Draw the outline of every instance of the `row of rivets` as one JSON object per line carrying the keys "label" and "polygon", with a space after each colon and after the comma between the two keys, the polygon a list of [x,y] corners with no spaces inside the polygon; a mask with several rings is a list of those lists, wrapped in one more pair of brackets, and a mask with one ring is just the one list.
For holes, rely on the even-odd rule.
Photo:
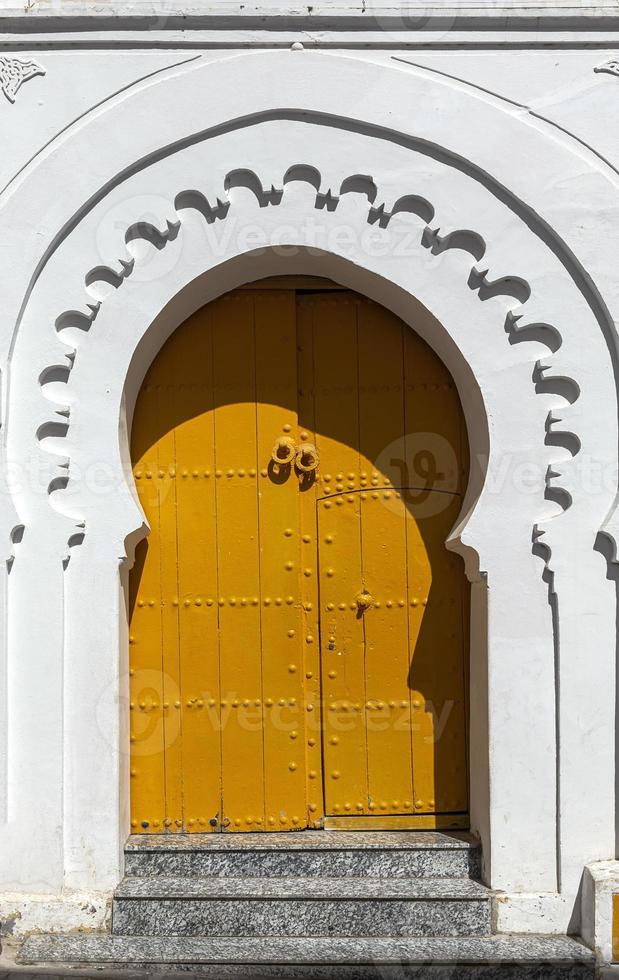
{"label": "row of rivets", "polygon": [[[140,826],[145,829],[151,826],[154,827],[162,826],[167,827],[174,825],[178,827],[182,827],[183,821],[179,819],[166,818],[162,819],[141,819],[143,820],[131,819],[131,826],[133,830]],[[201,823],[206,824],[208,821],[204,818],[199,818]]]}
{"label": "row of rivets", "polygon": [[[153,478],[163,479],[167,477],[174,479],[178,476],[175,468],[167,471],[162,470],[154,471],[135,471],[134,476],[137,481],[143,478],[149,480]],[[213,475],[216,479],[224,476],[223,470],[216,470],[213,474],[208,470],[200,471],[195,469],[191,471],[183,470],[180,475],[184,479],[195,479],[202,478],[208,479]],[[247,476],[254,479],[257,474],[255,469],[242,469],[236,470],[230,469],[224,474],[229,479],[236,477],[243,478]],[[338,483],[335,487],[325,486],[323,491],[328,494],[335,494],[355,490],[355,481],[351,481],[345,486]],[[355,493],[363,501],[368,501],[368,489],[362,481],[362,490]],[[259,475],[264,478],[268,477],[269,473],[267,468],[262,468]],[[388,478],[384,478],[383,483],[387,486],[392,487],[392,481]],[[379,499],[379,493],[375,491],[370,494],[372,499]],[[383,499],[389,499],[390,491],[383,492]],[[393,494],[398,499],[402,499],[399,491]],[[378,485],[378,480],[371,480],[374,486]],[[348,497],[349,501],[354,501],[355,497]],[[446,476],[452,476],[451,472]]]}
{"label": "row of rivets", "polygon": [[[209,478],[213,476],[218,479],[225,476],[229,479],[234,477],[245,478],[246,475],[254,479],[257,475],[257,471],[253,468],[246,470],[242,468],[235,470],[231,468],[225,471],[217,469],[213,472],[207,469],[202,471],[195,469],[191,470],[183,469],[180,473],[181,478]],[[166,477],[177,478],[177,469],[171,468],[167,470],[160,469],[156,471],[148,470],[143,471],[139,470],[134,471],[134,477],[138,480],[143,477],[146,479],[158,478],[162,479]],[[269,477],[269,472],[267,468],[262,468],[259,475],[264,478]]]}
{"label": "row of rivets", "polygon": [[[429,800],[426,805],[421,799],[413,803],[409,800],[400,801],[398,800],[393,800],[389,802],[384,800],[379,802],[372,801],[367,804],[367,810],[374,811],[378,809],[385,811],[385,810],[420,809],[427,807],[432,810],[435,805],[435,800]],[[353,810],[353,805],[349,801],[342,804],[336,802],[333,806],[333,810],[338,813],[342,810],[349,811]],[[361,802],[357,802],[354,807],[358,812],[365,812],[366,806]]]}
{"label": "row of rivets", "polygon": [[[200,708],[206,704],[210,708],[218,705],[223,708],[230,706],[234,708],[254,706],[258,707],[262,704],[260,700],[241,699],[235,698],[229,702],[225,700],[218,701],[213,698],[201,698],[193,697],[186,700],[186,707],[191,708],[196,706]],[[392,700],[388,702],[380,700],[370,700],[365,703],[365,708],[369,710],[382,710],[388,708],[409,708],[409,702],[404,700]],[[363,710],[360,703],[341,702],[329,705],[329,711],[334,712],[358,711]],[[276,704],[280,706],[297,707],[297,698],[275,698],[267,697],[264,701],[265,707],[271,707]],[[137,706],[139,710],[152,710],[160,707],[159,702],[130,701],[130,709],[134,710]],[[422,703],[416,699],[412,701],[413,709],[418,710],[422,707]],[[172,706],[177,709],[182,708],[182,702],[177,699]],[[329,679],[335,679],[337,675],[336,671],[332,670],[328,674]],[[170,708],[170,702],[165,701],[161,706],[165,709]],[[290,665],[288,669],[292,673],[296,672],[296,665]],[[307,705],[306,710],[313,710],[313,706]]]}
{"label": "row of rivets", "polygon": [[[145,819],[141,820],[131,819],[131,829],[136,829],[140,826],[145,829],[149,827],[169,827],[173,826],[182,827],[184,822],[179,819],[166,818],[162,819]],[[223,822],[226,826],[230,824],[239,827],[243,824],[261,826],[264,822],[262,817],[256,817],[249,815],[243,818],[224,818]],[[289,818],[281,813],[278,817],[269,816],[266,821],[268,825],[273,826],[277,823],[284,825],[291,824],[297,827],[304,822],[297,814]],[[191,817],[185,820],[185,826],[193,827],[197,824],[203,826],[213,825],[213,821],[204,817]],[[311,802],[308,806],[309,812],[316,812],[317,804]]]}
{"label": "row of rivets", "polygon": [[[248,605],[257,606],[261,603],[259,597],[231,597],[227,598],[221,597],[216,600],[211,597],[201,597],[199,596],[193,599],[186,599],[181,602],[176,596],[171,600],[171,604],[176,607],[182,604],[184,607],[205,605],[211,607],[217,602],[217,605],[222,606],[228,604],[233,607],[239,605],[244,607]],[[276,597],[273,599],[266,597],[262,600],[264,606],[268,607],[272,604],[281,607],[284,603],[289,606],[294,604],[295,600],[293,596],[284,597]],[[140,608],[147,606],[153,608],[157,601],[153,599],[138,599],[137,604]],[[311,604],[305,604],[304,608],[309,611],[312,607]]]}
{"label": "row of rivets", "polygon": [[[240,478],[247,476],[254,479],[257,474],[256,468],[247,469],[241,468],[237,470],[230,468],[225,471],[217,469],[212,473],[208,469],[201,471],[197,469],[190,470],[184,468],[180,473],[181,478],[209,478],[213,475],[216,479],[223,477],[232,478],[236,476]],[[135,480],[143,477],[147,479],[158,478],[162,479],[166,477],[177,478],[177,471],[174,467],[167,470],[161,469],[156,471],[148,470],[134,470]],[[337,476],[335,488],[325,485],[325,492],[330,493],[354,489],[356,478],[350,474],[347,478],[347,487]],[[392,480],[388,477],[382,477],[384,486],[392,486]],[[329,484],[333,477],[328,474],[321,478],[325,484]],[[378,486],[380,481],[378,477],[372,477],[370,481],[372,486]],[[262,468],[259,473],[263,478],[268,476],[268,468]],[[362,475],[359,479],[362,484],[366,484],[369,480]],[[363,492],[359,495],[363,501],[368,499]],[[373,492],[372,497],[377,500],[378,494]],[[396,493],[396,497],[400,497],[400,493]]]}
{"label": "row of rivets", "polygon": [[[410,800],[401,801],[397,800],[387,801],[383,800],[379,802],[371,801],[367,804],[367,809],[372,812],[378,809],[385,811],[390,810],[398,811],[414,809],[419,810],[425,809],[432,811],[435,807],[435,801],[431,799],[426,802],[417,799],[413,804]],[[160,825],[167,827],[174,825],[181,827],[183,822],[178,819],[165,818],[161,820],[157,819],[140,821],[133,819],[131,823],[132,828],[136,828],[140,825],[145,828],[151,826],[156,827]],[[254,825],[261,826],[264,818],[249,815],[243,818],[224,818],[225,825],[233,824],[238,827],[244,823],[248,826]],[[289,818],[283,813],[279,817],[269,816],[266,821],[272,827],[278,822],[283,825],[290,823],[298,827],[302,819],[295,815]],[[191,817],[184,822],[190,827],[199,824],[203,826],[212,825],[212,820],[204,817],[195,818]],[[354,805],[347,801],[342,804],[335,802],[332,808],[336,812],[343,810],[350,812]],[[357,802],[353,807],[359,812],[365,812],[366,806],[361,802]],[[318,808],[316,803],[308,803],[308,810],[314,814]],[[446,809],[451,810],[457,808],[458,802],[445,804]]]}
{"label": "row of rivets", "polygon": [[[172,826],[182,827],[184,822],[180,819],[173,819],[169,817],[154,819],[131,819],[131,828],[136,829],[140,826],[145,829],[160,826],[168,828]],[[238,828],[243,824],[249,826],[254,825],[259,826],[263,824],[263,818],[248,815],[243,818],[226,818],[221,822],[227,825],[232,824]],[[273,826],[278,823],[284,826],[290,823],[295,826],[301,825],[304,821],[299,816],[294,815],[289,818],[284,814],[277,816],[269,816],[266,821],[268,825]],[[185,822],[186,826],[192,827],[197,824],[204,827],[213,824],[213,818],[199,817],[189,817]],[[318,808],[317,804],[312,802],[308,804],[308,810],[314,814]]]}
{"label": "row of rivets", "polygon": [[[253,700],[236,698],[230,701],[224,700],[218,701],[213,698],[194,698],[187,699],[185,704],[187,708],[197,707],[201,708],[205,706],[212,707],[218,706],[224,708],[229,706],[233,708],[243,707],[247,708],[252,706],[260,707],[262,702],[260,699]],[[264,705],[269,708],[276,704],[280,706],[296,707],[298,703],[296,698],[284,699],[285,698],[274,699],[269,697],[264,700]],[[159,702],[149,702],[143,701],[137,702],[131,701],[129,707],[133,711],[136,707],[140,710],[152,710],[160,707]],[[180,700],[176,700],[172,706],[179,710],[183,705]],[[164,710],[170,708],[170,702],[163,702],[161,706]],[[295,665],[289,665],[289,672],[294,673],[297,669]],[[312,710],[311,706],[306,706],[308,710]]]}
{"label": "row of rivets", "polygon": [[[388,702],[380,700],[374,700],[366,702],[364,707],[369,710],[382,710],[388,708],[409,708],[409,702],[404,700],[397,701],[393,700]],[[341,702],[329,704],[328,710],[333,712],[362,711],[362,704],[355,702]],[[411,703],[414,709],[419,709],[421,705],[420,701],[415,700]],[[336,671],[331,671],[328,676],[333,679],[336,677]]]}
{"label": "row of rivets", "polygon": [[401,495],[399,492],[385,491],[375,491],[370,494],[366,492],[362,492],[358,494],[343,494],[339,496],[335,496],[323,502],[323,508],[328,510],[334,505],[341,506],[345,503],[353,503],[358,499],[365,502],[369,499],[380,499],[389,500],[392,496],[397,499],[401,499]]}
{"label": "row of rivets", "polygon": [[[336,604],[330,601],[325,607],[327,611],[333,611],[337,608],[342,611],[349,608],[355,610],[358,608],[356,602],[348,604],[343,602]],[[388,599],[384,604],[386,608],[391,608],[396,607],[403,608],[406,604],[406,600],[400,599],[396,602]],[[410,607],[416,607],[421,603],[422,606],[427,606],[428,598],[420,599],[415,598],[410,601]],[[381,609],[382,603],[378,600],[373,603],[373,608]],[[326,573],[329,574],[329,569]],[[333,574],[332,569],[331,574]]]}
{"label": "row of rivets", "polygon": [[[230,702],[224,701],[218,702],[214,699],[193,698],[185,702],[185,708],[203,708],[205,705],[210,708],[218,707],[223,708],[247,708],[254,707],[259,708],[261,704],[260,700],[251,701],[246,698],[243,702],[236,699]],[[372,702],[368,701],[364,707],[369,711],[382,711],[386,709],[409,708],[408,701],[380,701]],[[161,706],[158,701],[149,702],[143,701],[137,702],[131,701],[128,708],[133,712],[137,706],[139,711],[154,711],[161,707],[167,711],[170,707],[170,703],[165,700]],[[264,706],[268,708],[275,706],[293,708],[297,708],[297,699],[274,698],[266,698]],[[356,704],[329,705],[329,711],[334,712],[363,711],[362,705]],[[420,701],[413,701],[412,706],[414,711],[419,711],[422,706]],[[183,706],[182,701],[175,701],[172,707],[180,710]],[[459,733],[455,732],[451,734],[451,739],[457,739]],[[337,745],[339,740],[335,736],[332,740],[332,745]],[[313,705],[306,705],[306,711],[313,711]],[[294,739],[299,734],[294,732],[289,736]],[[307,742],[310,746],[315,743]]]}
{"label": "row of rivets", "polygon": [[[214,386],[203,381],[181,382],[173,384],[148,384],[143,386],[142,391],[211,391]],[[447,391],[454,386],[447,381],[440,384],[435,381],[419,381],[406,383],[406,391]],[[358,390],[362,392],[373,392],[402,391],[402,384],[392,385],[359,385]],[[230,386],[215,385],[218,391]],[[307,433],[301,433],[300,438],[305,439],[309,438]],[[291,426],[284,426],[284,431],[290,432]],[[323,392],[328,392],[330,388],[323,388]],[[299,351],[304,350],[300,346]]]}
{"label": "row of rivets", "polygon": [[449,390],[453,388],[453,384],[448,382],[444,383],[428,382],[418,382],[414,383],[406,383],[406,390],[425,390],[430,391]]}
{"label": "row of rivets", "polygon": [[[367,500],[367,493],[374,488],[366,485],[366,483],[362,483],[360,489],[356,488],[354,480],[345,485],[337,483],[335,486],[327,485],[323,486],[323,493],[333,495],[340,493],[354,491],[355,496],[363,500]],[[394,490],[390,480],[386,479],[384,481],[385,486],[392,490]]]}
{"label": "row of rivets", "polygon": [[[366,482],[370,480],[372,484],[377,485],[382,475],[375,471],[370,476],[365,472],[362,471],[359,475],[352,472],[347,473],[346,476],[342,473],[338,473],[334,478],[331,473],[325,473],[321,478],[324,483],[329,483],[334,480],[339,483],[343,483],[344,481],[353,482],[358,478],[362,482]],[[387,484],[391,482],[389,477],[382,476],[383,481]]]}
{"label": "row of rivets", "polygon": [[434,809],[435,801],[430,799],[427,804],[420,800],[416,801],[412,805],[409,800],[406,800],[401,803],[396,800],[389,802],[385,801],[380,801],[380,803],[373,802],[373,801],[368,804],[368,808],[371,812],[377,809],[385,810],[392,809],[396,810],[403,809],[409,809],[413,808],[419,810],[426,808]]}
{"label": "row of rivets", "polygon": [[[454,388],[453,384],[448,382],[418,381],[420,382],[410,381],[403,386],[399,383],[391,385],[384,384],[380,385],[363,384],[359,385],[354,384],[345,386],[322,385],[318,393],[326,395],[343,391],[365,393],[388,392],[386,391],[402,392],[403,388],[408,391],[433,391],[450,390]],[[307,394],[314,394],[314,391],[308,391]]]}

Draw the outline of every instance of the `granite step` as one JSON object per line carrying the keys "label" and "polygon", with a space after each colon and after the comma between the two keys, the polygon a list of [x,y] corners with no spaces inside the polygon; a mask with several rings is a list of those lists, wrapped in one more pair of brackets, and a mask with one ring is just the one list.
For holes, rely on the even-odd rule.
{"label": "granite step", "polygon": [[295,833],[156,835],[135,835],[130,837],[125,849],[125,872],[127,876],[145,877],[157,875],[180,877],[252,877],[297,876],[338,877],[359,876],[455,878],[480,876],[480,848],[477,840],[466,833],[412,832],[389,832],[367,833],[327,831],[304,831]]}
{"label": "granite step", "polygon": [[127,971],[133,976],[162,974],[168,977],[194,972],[207,980],[234,978],[246,980],[378,980],[516,980],[594,980],[595,962],[592,952],[577,941],[566,937],[547,937],[498,935],[482,938],[297,938],[279,937],[252,939],[124,937],[88,934],[64,935],[32,935],[23,945],[19,957],[21,964],[45,965],[59,972],[94,966],[105,970],[106,977]]}
{"label": "granite step", "polygon": [[117,936],[231,936],[246,937],[269,936],[339,936],[344,937],[489,935],[491,926],[491,893],[483,886],[469,879],[321,878],[261,878],[237,879],[173,878],[160,876],[151,878],[125,878],[114,893],[112,931]]}

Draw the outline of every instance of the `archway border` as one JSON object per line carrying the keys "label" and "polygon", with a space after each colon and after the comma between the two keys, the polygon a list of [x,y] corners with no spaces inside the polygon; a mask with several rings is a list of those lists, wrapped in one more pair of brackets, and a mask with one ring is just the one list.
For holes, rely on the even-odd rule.
{"label": "archway border", "polygon": [[[32,507],[36,507],[32,501],[30,505],[26,503],[26,498],[17,494],[15,498],[18,509],[21,513],[17,519],[13,519],[11,523],[11,528],[13,533],[22,526],[26,528],[23,542],[17,546],[15,553],[17,557],[12,574],[13,582],[12,589],[16,589],[17,597],[16,609],[17,617],[16,615],[17,622],[21,623],[20,611],[19,586],[19,579],[21,574],[19,570],[20,563],[25,569],[33,559],[33,557],[28,540],[28,535],[31,531],[32,527],[36,527],[37,520],[28,522],[28,510],[32,512]],[[607,370],[608,356],[607,349],[605,354],[602,353],[602,348],[596,346],[596,352],[597,361],[593,358],[583,364],[579,365],[579,372],[570,367],[562,376],[567,378],[574,377],[578,374],[577,383],[581,391],[589,392],[591,383],[595,380],[599,383],[601,377],[600,370],[601,365],[605,365],[603,369]],[[71,222],[65,226],[62,235],[56,239],[56,246],[55,251],[50,250],[47,255],[44,264],[39,266],[40,272],[43,273],[49,264],[49,259],[58,252],[62,251],[62,246],[69,245],[72,250],[75,262],[79,248],[79,235],[75,236],[75,230],[78,226],[74,224],[73,231],[71,228]],[[565,581],[568,576],[573,576],[574,572],[574,556],[569,549],[564,552],[564,557],[560,559],[558,565],[555,563],[556,553],[553,557],[553,567],[555,571],[555,581],[558,576],[563,575]],[[563,857],[559,861],[560,869],[559,878],[563,877],[564,881],[566,872],[567,872],[572,880],[579,860],[578,853],[574,854],[572,849],[571,856],[568,861],[566,866],[564,867]],[[571,282],[574,282],[574,277],[577,281],[576,285],[580,291],[585,287],[588,292],[589,298],[591,298],[591,293],[596,294],[595,288],[590,291],[588,277],[582,273],[582,267],[580,267],[580,272],[578,268]],[[580,523],[578,526],[571,521],[569,529],[566,525],[565,533],[567,538],[574,533],[578,533],[579,529],[583,531],[582,511],[580,508],[570,507],[566,513],[569,513],[573,511],[578,513]],[[497,841],[493,840],[491,845],[489,839],[487,851],[489,855],[491,847],[496,850],[492,857],[492,863],[495,868],[501,868],[501,846],[496,847]],[[28,298],[27,305],[23,306],[23,312],[29,314],[33,312],[37,313],[36,306],[36,302],[31,304],[31,299],[35,298],[37,290],[33,287],[36,280],[36,274],[33,286],[28,293]],[[91,200],[87,205],[83,203],[79,212],[80,224],[95,204]],[[15,370],[14,375],[15,383],[18,386],[11,392],[11,404],[18,403],[12,401],[13,397],[19,398],[20,394],[19,377],[19,370]],[[559,303],[560,308],[564,309],[560,299],[559,293],[560,289],[564,284],[566,280],[561,280],[561,287],[556,284],[553,287],[553,301]],[[458,261],[454,256],[449,254],[451,250],[449,250],[441,256],[441,262],[448,265],[453,262],[456,266]],[[53,548],[54,555],[53,560],[58,560],[58,549],[60,546],[60,540],[66,529],[63,521],[63,531],[55,541]],[[577,636],[570,640],[569,628],[566,634],[562,631],[562,636],[567,635],[567,639],[568,647],[562,647],[562,656],[569,648],[569,643],[573,642],[575,650],[578,644]],[[65,642],[67,625],[63,618],[60,628],[62,645],[63,649],[67,649]],[[593,579],[597,581],[600,573],[600,562],[596,565],[590,567],[590,573]],[[502,655],[506,658],[510,652],[514,655],[513,646],[514,636],[507,638],[512,644],[512,648],[510,651],[508,643]],[[302,240],[298,240],[293,242],[285,240],[280,243],[287,245],[292,244],[307,247],[308,243]],[[575,488],[573,484],[566,489],[573,503],[576,498],[574,492]],[[482,285],[487,285],[487,281],[483,278],[483,270],[478,269],[477,272],[481,280],[478,284],[481,290]],[[582,552],[583,540],[582,536],[578,543],[578,548],[574,550],[578,553],[578,558],[582,558]],[[541,375],[535,382],[538,386],[546,380],[543,376],[544,372],[543,366],[540,366]],[[434,238],[434,242],[440,249],[440,235],[443,233],[434,228],[437,236]],[[106,191],[109,193],[111,189],[120,186],[117,180],[107,186]],[[483,103],[483,98],[475,108],[480,111],[482,115],[484,111],[489,108],[486,106],[484,107],[480,104]],[[19,336],[13,347],[13,354],[17,353],[20,347]],[[555,670],[558,669],[556,664],[549,665],[548,663],[545,663],[545,670],[552,666],[551,672],[554,674]],[[592,530],[590,524],[587,524],[585,529],[587,537],[590,537]],[[579,433],[582,428],[570,423],[570,429]],[[44,366],[46,367],[53,366],[55,362],[51,358]],[[9,412],[9,439],[11,439],[11,416]],[[343,61],[347,59],[336,59],[329,56],[332,63]],[[601,339],[601,335],[597,334],[595,344],[599,346]],[[322,56],[316,56],[321,62],[320,67],[324,67],[324,62]],[[558,814],[555,811],[554,820],[562,822]],[[501,815],[498,811],[495,816],[497,820],[506,814],[504,813]],[[251,57],[258,60],[265,57],[261,55],[251,56]],[[345,70],[342,66],[342,75],[345,76],[348,70],[348,65]],[[183,72],[179,72],[175,79],[177,83]],[[50,306],[49,302],[49,294],[48,299],[44,305],[49,310]],[[44,346],[49,343],[50,351],[53,345],[50,340],[45,342]],[[447,88],[444,84],[442,95],[447,94]],[[496,297],[490,296],[488,299],[489,302],[494,302]],[[45,170],[47,161],[41,164],[42,169]],[[69,577],[73,574],[69,565],[68,573]],[[559,832],[559,839],[562,844],[564,839]],[[503,872],[499,871],[498,876],[499,883]],[[602,836],[607,840],[607,834],[605,829]],[[513,124],[514,120],[509,118],[509,127]],[[553,242],[556,244],[557,239],[553,232]],[[566,624],[570,624],[569,616],[566,616]],[[584,860],[590,859],[589,855],[583,855]],[[552,891],[549,887],[548,889],[538,888],[539,891],[545,890]],[[85,538],[84,548],[88,548],[87,541]],[[506,873],[505,880],[507,882],[510,874]],[[173,97],[173,93],[168,91],[167,95]],[[482,148],[480,143],[477,148],[480,152]],[[10,612],[10,620],[13,621],[13,614]],[[441,102],[441,113],[445,110]],[[543,220],[539,227],[545,227]],[[543,651],[538,649],[537,653],[541,655]],[[492,611],[490,608],[489,613],[491,619],[492,617]],[[121,296],[122,290],[119,290],[117,295]],[[570,889],[571,894],[573,895],[572,886],[571,884]],[[411,80],[411,76],[408,76],[408,84]],[[493,114],[496,115],[496,109],[493,108]],[[574,353],[571,357],[573,364],[574,360]],[[543,663],[546,654],[541,657]],[[595,318],[599,324],[599,317],[596,316]],[[46,419],[43,419],[41,424],[45,424]],[[351,66],[351,72],[354,76],[354,71]],[[564,351],[562,350],[561,358],[564,356]],[[296,72],[293,70],[293,76],[296,76]],[[581,417],[586,420],[586,414]],[[571,584],[568,589],[568,595],[571,588]],[[169,78],[167,84],[172,83]],[[459,230],[457,226],[452,230]],[[60,587],[64,591],[64,584]],[[474,101],[467,97],[469,102]],[[39,626],[39,635],[42,629]],[[40,433],[38,425],[36,430]],[[530,553],[530,540],[528,546]],[[265,193],[264,188],[262,188],[262,193]],[[11,361],[16,361],[14,356]],[[562,259],[566,255],[562,253]],[[52,663],[54,658],[52,657],[50,663]],[[45,176],[42,173],[39,177]],[[59,578],[62,580],[62,573]],[[366,268],[366,272],[371,271]],[[592,306],[597,306],[594,302]],[[564,331],[560,331],[562,336]],[[570,357],[567,358],[569,364]],[[589,383],[585,385],[585,380]],[[117,558],[122,557],[117,554]],[[458,138],[461,134],[457,133]],[[63,306],[59,307],[62,311]],[[584,379],[583,375],[588,376]],[[296,57],[295,55],[287,57]],[[503,278],[497,276],[494,278]],[[559,587],[559,593],[562,591]],[[522,125],[520,122],[521,129],[522,131]],[[546,240],[545,244],[549,245]],[[467,169],[471,170],[471,166]],[[359,291],[367,291],[363,289]],[[584,544],[585,550],[587,546]],[[484,565],[488,565],[487,561]],[[66,310],[66,305],[63,309]],[[54,439],[54,436],[49,437]],[[17,427],[19,431],[19,424]],[[578,436],[580,440],[580,433]],[[553,422],[550,427],[552,428]],[[382,71],[385,69],[379,69]],[[444,119],[441,121],[444,123]],[[197,279],[193,281],[197,282]],[[607,454],[610,456],[610,452]],[[61,546],[64,548],[64,544]],[[48,438],[48,436],[43,437]]]}

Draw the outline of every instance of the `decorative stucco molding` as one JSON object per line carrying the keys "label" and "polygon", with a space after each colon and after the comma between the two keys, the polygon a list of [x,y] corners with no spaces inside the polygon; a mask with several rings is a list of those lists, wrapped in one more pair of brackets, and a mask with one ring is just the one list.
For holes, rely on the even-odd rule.
{"label": "decorative stucco molding", "polygon": [[[367,200],[365,221],[385,230],[395,215],[407,213],[418,216],[424,223],[418,236],[419,244],[437,256],[452,248],[469,253],[479,264],[487,252],[486,242],[479,232],[461,228],[441,235],[439,228],[429,225],[435,215],[435,207],[419,194],[403,193],[388,210],[385,203],[375,204],[378,192],[376,181],[367,175],[351,174],[336,187],[326,186],[318,168],[305,164],[295,164],[288,169],[279,183],[264,187],[258,174],[249,168],[236,169],[225,174],[221,196],[212,204],[201,190],[183,190],[174,197],[175,218],[163,216],[158,224],[144,219],[129,225],[124,234],[125,245],[141,240],[160,250],[177,238],[185,209],[194,209],[209,223],[234,215],[234,206],[228,198],[231,188],[244,188],[253,193],[260,207],[283,207],[286,202],[286,187],[293,182],[306,182],[316,191],[314,201],[308,200],[308,208],[335,212],[343,195],[354,193]],[[496,296],[516,301],[507,311],[503,327],[508,340],[514,343],[528,340],[545,344],[550,352],[557,352],[562,342],[559,329],[551,324],[538,322],[527,315],[524,307],[531,295],[531,287],[522,277],[505,275],[490,279],[488,270],[472,264],[466,283],[483,301]],[[70,428],[71,400],[59,405],[59,384],[69,386],[76,353],[75,346],[67,340],[69,350],[63,363],[49,365],[42,371],[39,379],[43,392],[49,386],[52,392],[49,396],[55,407],[53,416],[37,426],[37,439],[56,456],[59,469],[50,482],[48,488],[50,502],[63,512],[56,493],[69,486],[70,453],[63,457],[60,440],[68,438]],[[95,266],[85,274],[84,283],[88,297],[85,308],[64,310],[55,320],[56,330],[61,340],[77,331],[88,333],[99,314],[109,287],[118,290],[135,272],[137,258],[128,251],[113,263]],[[577,434],[561,427],[562,416],[550,410],[539,442],[568,448],[573,458],[581,449]],[[572,495],[560,484],[561,474],[549,463],[545,477],[545,496],[559,505],[560,513],[572,505]],[[545,381],[540,390],[546,394],[552,390],[552,362],[537,360],[532,377],[534,384]],[[571,387],[574,402],[579,396],[579,387],[573,379],[561,377],[561,394]],[[532,529],[533,540],[537,542],[546,532],[536,524]],[[80,521],[77,541],[83,541],[85,523]],[[76,544],[76,532],[71,530],[70,541]]]}
{"label": "decorative stucco molding", "polygon": [[31,59],[25,59],[0,55],[0,86],[9,102],[14,103],[19,90],[24,83],[36,76],[42,76],[46,74],[45,69],[38,63]]}
{"label": "decorative stucco molding", "polygon": [[619,58],[613,58],[594,68],[594,73],[606,73],[619,76]]}
{"label": "decorative stucco molding", "polygon": [[[306,53],[303,53],[303,55],[296,54],[291,56],[297,58],[302,57],[306,57]],[[605,311],[600,311],[600,316],[604,316],[607,320],[607,315]],[[593,296],[592,302],[597,304],[597,298]],[[611,534],[610,528],[608,532],[610,536]]]}
{"label": "decorative stucco molding", "polygon": [[[76,0],[38,0],[21,5],[9,0],[3,7],[7,36],[12,46],[30,49],[33,36],[43,39],[49,47],[89,49],[102,43],[134,49],[147,46],[178,47],[192,44],[261,47],[305,44],[306,48],[392,47],[459,48],[489,43],[494,48],[513,47],[514,37],[529,48],[563,48],[567,39],[573,44],[575,31],[581,42],[611,48],[616,45],[616,7],[606,0],[590,0],[581,6],[562,0],[529,3],[518,0],[503,0],[500,7],[436,0],[428,4],[417,0],[401,5],[389,0],[360,0],[353,2],[291,3],[281,0],[252,4],[230,4],[223,11],[219,3],[165,3],[161,0],[110,2],[100,6]],[[53,20],[54,28],[50,30],[47,22]],[[270,18],[269,30],[263,29]]]}

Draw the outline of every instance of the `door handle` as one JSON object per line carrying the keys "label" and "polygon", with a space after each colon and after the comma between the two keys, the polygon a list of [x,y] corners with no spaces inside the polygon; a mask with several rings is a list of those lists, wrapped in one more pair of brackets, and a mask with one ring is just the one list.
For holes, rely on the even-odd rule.
{"label": "door handle", "polygon": [[295,465],[298,470],[303,473],[309,473],[314,471],[318,468],[320,460],[319,454],[317,448],[312,444],[307,443],[299,447],[296,456]]}
{"label": "door handle", "polygon": [[296,444],[292,438],[286,436],[282,436],[276,440],[272,450],[271,457],[274,462],[280,465],[287,465],[291,463],[295,457],[297,450]]}

